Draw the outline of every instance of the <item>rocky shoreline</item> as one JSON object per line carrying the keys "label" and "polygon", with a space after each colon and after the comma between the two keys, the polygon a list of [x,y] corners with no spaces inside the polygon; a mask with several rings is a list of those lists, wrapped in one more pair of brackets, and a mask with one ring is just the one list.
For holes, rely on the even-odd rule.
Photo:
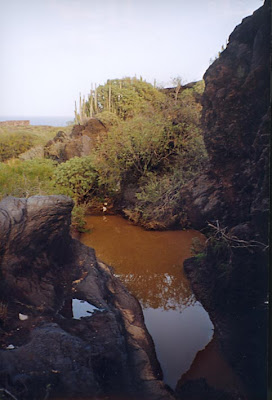
{"label": "rocky shoreline", "polygon": [[[126,396],[130,398],[157,399],[172,399],[173,397],[163,383],[160,367],[156,357],[153,342],[145,327],[141,308],[138,302],[113,275],[111,269],[103,263],[97,261],[94,250],[71,238],[69,234],[70,214],[74,203],[65,196],[35,196],[28,199],[7,198],[0,203],[1,243],[1,305],[6,308],[6,312],[1,314],[1,324],[0,377],[1,387],[6,389],[18,399],[101,396]],[[83,319],[72,319],[72,299],[79,299],[87,302],[100,310]]]}

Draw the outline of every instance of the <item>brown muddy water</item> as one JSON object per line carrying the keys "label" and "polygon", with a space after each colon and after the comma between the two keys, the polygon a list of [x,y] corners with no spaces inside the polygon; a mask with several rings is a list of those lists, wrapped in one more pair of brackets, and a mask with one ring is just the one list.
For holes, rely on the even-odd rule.
{"label": "brown muddy water", "polygon": [[183,271],[183,261],[191,255],[190,250],[194,236],[203,240],[203,235],[194,230],[180,231],[147,231],[118,216],[88,216],[87,221],[87,226],[92,232],[79,235],[81,242],[95,249],[97,257],[114,268],[115,273],[142,305],[146,325],[154,341],[157,355],[163,371],[165,383],[174,389],[179,379],[190,367],[198,351],[202,350],[211,341],[213,334],[213,326],[207,313],[195,298]]}

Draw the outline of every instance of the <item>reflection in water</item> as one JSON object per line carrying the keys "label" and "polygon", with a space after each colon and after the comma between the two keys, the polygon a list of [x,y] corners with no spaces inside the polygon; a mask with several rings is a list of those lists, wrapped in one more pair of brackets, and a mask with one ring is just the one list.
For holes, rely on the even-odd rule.
{"label": "reflection in water", "polygon": [[245,393],[245,389],[241,381],[224,359],[220,354],[219,345],[215,337],[213,338],[204,349],[198,352],[190,368],[182,377],[180,381],[180,385],[185,382],[189,380],[196,380],[204,376],[208,384],[213,387],[223,390],[227,391],[231,388],[236,390],[240,393]]}
{"label": "reflection in water", "polygon": [[211,339],[212,331],[206,328],[211,325],[208,315],[200,304],[198,302],[187,307],[181,313],[171,310],[166,312],[161,309],[147,309],[143,310],[144,315],[147,328],[152,334],[156,349],[157,355],[159,360],[165,360],[163,368],[164,375],[164,379],[173,389],[180,378],[182,373],[189,369],[197,352],[204,347]]}
{"label": "reflection in water", "polygon": [[73,318],[76,319],[80,319],[83,317],[88,317],[92,315],[95,311],[103,311],[103,309],[100,309],[89,303],[89,302],[77,299],[73,299],[72,302],[72,306]]}
{"label": "reflection in water", "polygon": [[139,300],[143,308],[146,326],[153,338],[158,358],[162,367],[165,382],[174,388],[181,375],[188,370],[197,352],[206,346],[212,336],[212,324],[205,310],[196,300],[191,291],[190,285],[183,272],[183,261],[190,256],[192,238],[197,237],[201,240],[203,237],[199,232],[191,230],[185,231],[146,231],[117,216],[89,216],[87,220],[87,226],[91,229],[91,233],[82,234],[80,240],[87,245],[93,247],[96,251],[97,257],[113,267],[116,274],[126,286]]}
{"label": "reflection in water", "polygon": [[179,268],[179,272],[175,275],[171,275],[167,273],[155,274],[157,273],[146,273],[145,275],[139,274],[118,275],[127,288],[134,294],[141,303],[143,308],[153,308],[155,309],[160,308],[166,311],[169,310],[174,310],[181,311],[188,306],[195,303],[195,298],[190,289],[187,282],[181,281],[181,272]]}
{"label": "reflection in water", "polygon": [[190,250],[192,238],[197,236],[200,240],[203,236],[197,231],[146,231],[117,216],[89,216],[87,220],[88,228],[91,228],[91,233],[81,235],[81,241],[96,250],[97,257],[114,267],[116,273],[141,303],[144,308],[153,307],[151,308],[176,309],[180,311],[185,307],[194,303],[195,299],[191,292],[190,285],[183,272],[183,261],[191,255]]}

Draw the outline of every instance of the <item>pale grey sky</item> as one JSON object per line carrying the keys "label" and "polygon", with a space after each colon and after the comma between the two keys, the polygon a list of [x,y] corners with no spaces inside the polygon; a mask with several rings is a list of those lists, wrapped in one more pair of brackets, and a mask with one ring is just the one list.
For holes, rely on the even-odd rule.
{"label": "pale grey sky", "polygon": [[88,94],[92,83],[103,84],[108,79],[121,78],[127,76],[141,76],[152,84],[155,78],[159,84],[168,85],[173,77],[181,76],[185,82],[201,79],[209,64],[209,60],[215,56],[234,28],[245,17],[249,15],[263,4],[263,0],[0,0],[0,50],[1,54],[0,69],[0,116],[73,116],[74,102],[78,97],[79,93]]}

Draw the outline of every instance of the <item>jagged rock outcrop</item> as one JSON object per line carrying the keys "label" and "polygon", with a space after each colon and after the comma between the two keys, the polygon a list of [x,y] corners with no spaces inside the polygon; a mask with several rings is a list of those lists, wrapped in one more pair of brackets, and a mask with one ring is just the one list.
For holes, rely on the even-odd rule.
{"label": "jagged rock outcrop", "polygon": [[[191,282],[194,293],[209,313],[224,356],[240,377],[245,386],[247,399],[261,400],[266,399],[267,315],[267,257],[269,200],[268,185],[270,107],[269,100],[269,86],[270,2],[266,1],[264,5],[241,23],[230,36],[227,47],[207,71],[204,76],[206,86],[203,98],[203,121],[204,138],[209,158],[209,165],[206,172],[193,181],[184,189],[183,198],[188,217],[194,227],[201,228],[207,226],[207,221],[217,222],[206,247],[199,256],[185,261],[184,268]],[[183,388],[177,388],[182,394]]]}
{"label": "jagged rock outcrop", "polygon": [[270,73],[269,69],[270,17],[269,4],[267,0],[264,6],[259,9],[250,17],[245,18],[229,37],[229,43],[218,59],[211,65],[204,75],[205,87],[203,98],[203,114],[202,121],[205,143],[209,158],[208,172],[200,176],[188,186],[184,192],[184,203],[189,219],[194,226],[201,227],[205,226],[207,220],[219,220],[225,225],[232,226],[251,219],[263,233],[267,235],[260,226],[266,223],[268,216],[268,159],[269,145],[269,91]]}
{"label": "jagged rock outcrop", "polygon": [[63,162],[68,160],[73,157],[77,156],[80,157],[89,155],[94,147],[98,140],[102,140],[107,131],[107,129],[103,123],[97,119],[91,118],[86,124],[82,125],[75,125],[73,128],[71,133],[66,133],[62,131],[58,132],[54,139],[50,140],[45,146],[44,151],[45,157],[50,158],[59,162]]}
{"label": "jagged rock outcrop", "polygon": [[[161,380],[161,371],[155,353],[153,342],[145,327],[141,308],[138,302],[125,288],[104,263],[97,261],[94,250],[71,238],[69,230],[73,202],[65,196],[35,196],[27,199],[7,198],[0,203],[0,307],[0,386],[10,392],[18,399],[88,397],[110,398],[114,396],[127,398],[160,399],[173,399]],[[74,303],[82,301],[94,310],[80,319],[75,316]]]}

